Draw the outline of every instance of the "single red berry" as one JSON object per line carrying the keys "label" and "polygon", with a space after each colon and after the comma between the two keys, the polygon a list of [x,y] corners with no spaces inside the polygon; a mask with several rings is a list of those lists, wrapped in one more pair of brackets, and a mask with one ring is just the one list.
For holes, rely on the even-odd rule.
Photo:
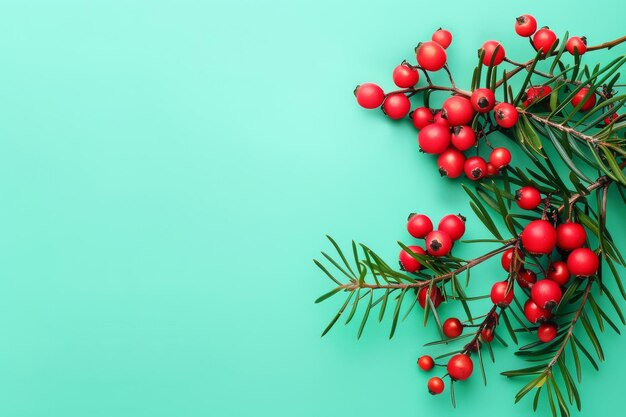
{"label": "single red berry", "polygon": [[456,178],[460,176],[463,172],[464,163],[466,159],[465,155],[461,152],[453,147],[451,147],[441,153],[438,158],[438,166],[441,176],[446,176],[450,178]]}
{"label": "single red berry", "polygon": [[444,49],[448,48],[452,41],[452,35],[449,31],[440,28],[436,31],[433,34],[431,39],[435,42],[442,46]]}
{"label": "single red berry", "polygon": [[423,128],[418,135],[418,142],[422,151],[429,154],[439,154],[446,150],[449,147],[451,140],[450,130],[441,124],[433,123]]}
{"label": "single red berry", "polygon": [[428,41],[418,45],[416,49],[416,58],[419,65],[427,71],[439,71],[446,63],[447,58],[445,50],[441,45],[433,41]]}
{"label": "single red berry", "polygon": [[571,55],[575,55],[576,51],[579,55],[583,55],[587,50],[587,42],[585,37],[579,37],[575,36],[570,38],[569,38],[566,44],[566,48]]}
{"label": "single red berry", "polygon": [[495,168],[499,170],[509,165],[511,161],[512,157],[510,151],[503,147],[493,149],[490,155],[489,161]]}
{"label": "single red berry", "polygon": [[500,307],[507,307],[512,301],[514,297],[514,290],[512,286],[510,288],[507,281],[503,281],[501,282],[497,282],[493,285],[490,293],[491,301],[496,305]]}
{"label": "single red berry", "polygon": [[482,340],[488,343],[490,343],[493,341],[494,337],[494,333],[493,329],[489,328],[486,328],[482,330],[480,335]]}
{"label": "single red berry", "polygon": [[569,255],[567,259],[567,268],[572,275],[579,277],[587,277],[595,274],[599,267],[599,258],[590,248],[579,248],[573,250]]}
{"label": "single red berry", "polygon": [[430,218],[423,214],[412,214],[409,218],[407,224],[407,230],[412,237],[419,238],[423,238],[429,233],[433,230],[433,224]]}
{"label": "single red berry", "polygon": [[387,116],[395,120],[400,119],[404,117],[409,113],[411,104],[409,99],[406,95],[399,93],[394,93],[396,94],[391,94],[386,97],[383,103],[383,110]]}
{"label": "single red berry", "polygon": [[558,42],[556,34],[548,28],[540,28],[534,35],[532,43],[534,47],[537,51],[541,50],[544,55],[548,53],[556,44]]}
{"label": "single red berry", "polygon": [[507,129],[513,127],[517,123],[518,117],[518,111],[512,104],[508,103],[498,103],[494,108],[494,113],[496,122],[499,126]]}
{"label": "single red berry", "polygon": [[417,69],[406,62],[403,62],[394,69],[392,76],[394,82],[398,87],[403,88],[409,88],[415,86],[418,82],[419,78],[419,74]]}
{"label": "single red berry", "polygon": [[455,215],[451,214],[443,217],[440,221],[438,226],[438,230],[442,231],[447,233],[453,241],[459,240],[465,232],[465,217],[459,215]]}
{"label": "single red berry", "polygon": [[500,42],[492,40],[485,42],[482,47],[485,52],[483,59],[483,64],[487,66],[491,63],[493,58],[493,65],[496,66],[502,63],[505,57],[505,52],[504,48]]}
{"label": "single red berry", "polygon": [[476,181],[482,178],[486,175],[487,171],[487,165],[486,161],[482,158],[478,156],[474,156],[466,159],[464,166],[464,171],[467,177],[472,180]]}
{"label": "single red berry", "polygon": [[473,363],[471,359],[468,355],[464,354],[456,354],[450,358],[448,363],[447,368],[448,373],[452,379],[457,380],[465,380],[470,377],[473,371]]}
{"label": "single red berry", "polygon": [[429,379],[428,384],[427,383],[429,393],[433,395],[437,395],[442,393],[445,387],[444,383],[442,379],[438,377],[434,377]]}
{"label": "single red berry", "polygon": [[604,120],[604,123],[605,125],[609,125],[611,122],[619,117],[618,114],[614,113],[613,113],[610,118],[608,117],[607,116]]}
{"label": "single red berry", "polygon": [[555,261],[549,265],[547,271],[546,275],[546,279],[553,281],[562,288],[569,282],[570,278],[570,273],[567,267],[566,262],[560,261]]}
{"label": "single red berry", "polygon": [[461,335],[463,331],[464,326],[458,318],[447,318],[443,324],[443,331],[444,335],[448,338],[455,338]]}
{"label": "single red berry", "polygon": [[418,295],[418,302],[421,307],[425,308],[427,300],[427,294],[430,294],[430,299],[435,308],[436,308],[441,304],[442,300],[442,295],[438,287],[434,286],[431,288],[427,287],[423,287],[419,290]]}
{"label": "single red berry", "polygon": [[541,202],[541,195],[539,191],[535,187],[529,186],[525,186],[515,192],[515,199],[519,207],[525,210],[532,210],[538,207]]}
{"label": "single red berry", "polygon": [[[402,268],[408,272],[413,273],[421,269],[422,265],[419,261],[410,255],[406,250],[402,249],[399,255],[399,260]],[[408,246],[411,252],[420,255],[426,255],[425,250],[418,246]]]}
{"label": "single red berry", "polygon": [[524,37],[528,37],[532,36],[535,32],[537,28],[537,22],[535,18],[530,15],[526,14],[516,18],[515,26],[515,30],[518,35]]}
{"label": "single red berry", "polygon": [[495,105],[495,96],[492,90],[487,88],[478,88],[471,93],[470,100],[473,108],[476,112],[483,113],[489,112]]}
{"label": "single red berry", "polygon": [[557,305],[561,300],[562,296],[562,292],[559,286],[553,281],[546,279],[544,279],[537,282],[532,286],[531,293],[531,297],[538,307],[545,309],[550,309]]}
{"label": "single red berry", "polygon": [[452,247],[452,240],[449,234],[444,231],[434,230],[427,235],[425,239],[426,243],[426,249],[429,254],[436,257],[440,257],[449,254]]}
{"label": "single red berry", "polygon": [[587,236],[585,229],[581,224],[568,222],[568,223],[561,224],[556,228],[557,238],[557,247],[563,250],[570,251],[583,246],[586,240]]}
{"label": "single red berry", "polygon": [[505,271],[510,272],[512,264],[514,264],[517,271],[522,267],[524,259],[525,258],[524,253],[519,250],[511,248],[506,250],[503,254],[501,260],[501,265]]}
{"label": "single red berry", "polygon": [[452,128],[451,141],[452,145],[460,151],[465,151],[476,145],[476,135],[472,128],[468,126],[456,126]]}
{"label": "single red berry", "polygon": [[553,89],[549,86],[538,86],[536,87],[530,87],[525,93],[525,97],[523,103],[523,107],[528,107],[532,104],[550,95]]}
{"label": "single red berry", "polygon": [[498,174],[499,172],[497,168],[490,163],[487,163],[487,176],[490,177]]}
{"label": "single red berry", "polygon": [[432,357],[427,355],[426,355],[419,357],[417,363],[420,369],[424,371],[430,371],[435,365],[434,361]]}
{"label": "single red berry", "polygon": [[443,102],[442,111],[442,116],[447,119],[451,126],[457,126],[466,125],[470,123],[474,114],[474,111],[469,99],[461,96],[452,96]]}
{"label": "single red berry", "polygon": [[[590,90],[587,88],[583,88],[579,90],[571,100],[571,104],[575,107],[579,105]],[[580,108],[583,112],[591,110],[595,106],[596,102],[596,94],[594,93],[586,99]]]}
{"label": "single red berry", "polygon": [[382,105],[385,98],[385,95],[382,89],[377,85],[373,83],[365,83],[356,87],[354,91],[358,104],[363,107],[368,109],[372,109],[378,107]]}
{"label": "single red berry", "polygon": [[521,287],[526,289],[531,288],[533,284],[537,281],[537,277],[535,273],[531,270],[521,269],[516,276],[516,280]]}
{"label": "single red berry", "polygon": [[523,247],[530,253],[539,255],[551,253],[556,244],[556,231],[552,225],[546,220],[533,220],[524,229],[521,234]]}
{"label": "single red berry", "polygon": [[528,299],[524,305],[524,315],[530,323],[535,324],[540,323],[549,319],[551,315],[551,311],[549,309],[545,309],[538,306],[532,299]]}
{"label": "single red berry", "polygon": [[492,311],[485,319],[488,325],[494,327],[495,327],[498,325],[499,321],[499,317],[497,312],[496,311]]}
{"label": "single red berry", "polygon": [[414,125],[418,129],[422,129],[430,124],[434,122],[434,115],[431,109],[424,107],[420,107],[412,111],[410,115]]}
{"label": "single red berry", "polygon": [[448,121],[442,116],[442,112],[440,111],[439,111],[435,113],[434,118],[434,122],[435,124],[439,124],[449,129],[450,127],[450,125]]}
{"label": "single red berry", "polygon": [[556,324],[549,322],[545,322],[540,325],[537,331],[537,334],[540,341],[547,343],[553,340],[557,335],[558,330]]}

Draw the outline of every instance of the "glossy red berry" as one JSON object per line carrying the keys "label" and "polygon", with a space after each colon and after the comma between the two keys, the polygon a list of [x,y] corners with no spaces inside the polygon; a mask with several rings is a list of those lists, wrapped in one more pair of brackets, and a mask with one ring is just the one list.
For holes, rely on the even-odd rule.
{"label": "glossy red berry", "polygon": [[439,71],[446,63],[447,58],[445,50],[441,45],[433,41],[428,41],[420,44],[416,49],[416,58],[419,65],[427,71]]}
{"label": "glossy red berry", "polygon": [[386,97],[383,103],[383,110],[387,116],[395,120],[400,119],[404,117],[409,113],[411,104],[409,99],[406,95],[399,93],[391,94]]}
{"label": "glossy red berry", "polygon": [[470,377],[473,371],[473,363],[471,359],[468,355],[464,354],[456,354],[450,358],[448,363],[447,368],[448,373],[452,379],[457,380],[465,380]]}
{"label": "glossy red berry", "polygon": [[[399,260],[402,268],[408,272],[413,273],[421,269],[422,265],[419,261],[410,255],[406,250],[402,249],[399,255]],[[418,246],[408,246],[411,252],[420,255],[426,255],[425,250]]]}
{"label": "glossy red berry", "polygon": [[423,238],[429,233],[433,230],[433,224],[430,218],[423,214],[412,214],[409,218],[407,224],[407,230],[412,237],[419,238]]}
{"label": "glossy red berry", "polygon": [[490,294],[491,301],[496,305],[500,307],[507,307],[512,301],[514,297],[514,290],[512,286],[510,288],[507,281],[500,282],[496,282],[492,287]]}
{"label": "glossy red berry", "polygon": [[455,338],[461,335],[463,331],[463,325],[458,318],[447,318],[443,324],[443,331],[444,335],[448,338]]}
{"label": "glossy red berry", "polygon": [[447,128],[448,130],[450,127],[450,125],[448,121],[444,118],[443,119],[442,113],[443,112],[439,111],[435,113],[434,119],[434,123],[437,124],[441,125]]}
{"label": "glossy red berry", "polygon": [[464,171],[467,177],[472,180],[476,181],[482,178],[486,175],[487,171],[487,165],[486,161],[482,158],[478,156],[474,156],[466,159],[464,166]]}
{"label": "glossy red berry", "polygon": [[482,47],[485,52],[483,59],[483,64],[487,66],[491,63],[493,58],[493,65],[496,66],[502,63],[505,57],[505,52],[504,48],[501,43],[493,40],[485,42]]}
{"label": "glossy red berry", "polygon": [[568,223],[561,224],[556,228],[557,238],[557,247],[563,250],[568,251],[582,247],[586,241],[587,235],[585,229],[581,224],[568,222]]}
{"label": "glossy red berry", "polygon": [[580,248],[572,250],[567,259],[567,268],[572,275],[579,277],[587,277],[595,274],[599,267],[599,258],[593,251],[588,248]]}
{"label": "glossy red berry", "polygon": [[532,210],[538,207],[541,202],[541,195],[539,191],[535,187],[529,186],[525,186],[515,192],[515,199],[519,207],[525,210]]}
{"label": "glossy red berry", "polygon": [[449,234],[443,231],[438,230],[434,230],[427,235],[425,239],[426,243],[426,249],[429,254],[436,257],[440,257],[449,254],[452,247],[452,240]]}
{"label": "glossy red berry", "polygon": [[418,129],[422,129],[430,124],[434,123],[434,115],[431,109],[424,107],[419,107],[414,110],[410,115],[414,125]]}
{"label": "glossy red berry", "polygon": [[521,287],[526,289],[531,288],[534,283],[536,283],[537,279],[535,272],[529,270],[521,269],[516,276],[516,280]]}
{"label": "glossy red berry", "polygon": [[465,232],[465,219],[463,216],[450,214],[443,217],[440,221],[438,226],[438,230],[442,231],[447,233],[453,241],[459,240]]}
{"label": "glossy red berry", "polygon": [[457,126],[466,125],[470,123],[474,114],[474,111],[469,99],[461,96],[453,96],[445,100],[442,107],[442,117],[447,119],[451,126]]}
{"label": "glossy red berry", "polygon": [[468,126],[457,126],[453,128],[452,127],[451,142],[454,147],[460,151],[465,151],[476,145],[476,135],[472,128]]}
{"label": "glossy red berry", "polygon": [[406,62],[403,62],[394,69],[392,76],[394,82],[398,87],[403,88],[409,88],[415,86],[418,82],[419,78],[419,74],[417,69]]}
{"label": "glossy red berry", "polygon": [[505,271],[510,272],[513,264],[516,266],[516,270],[522,269],[524,258],[525,258],[524,253],[518,250],[512,248],[507,250],[502,254],[501,261],[501,265]]}
{"label": "glossy red berry", "polygon": [[[579,105],[590,90],[587,88],[583,88],[577,92],[571,100],[571,104],[575,107]],[[595,106],[596,102],[596,94],[594,93],[587,98],[584,102],[580,108],[583,112],[591,110]]]}
{"label": "glossy red berry", "polygon": [[548,53],[557,42],[557,36],[553,31],[548,28],[539,29],[534,35],[532,43],[534,47],[537,51],[541,50],[544,55]]}
{"label": "glossy red berry", "polygon": [[549,86],[538,86],[536,87],[530,87],[525,93],[525,98],[523,102],[523,107],[528,107],[532,104],[550,95],[553,89]]}
{"label": "glossy red berry", "polygon": [[444,383],[442,379],[438,377],[434,377],[429,379],[428,384],[427,383],[429,393],[433,395],[437,395],[442,393],[445,387]]}
{"label": "glossy red berry", "polygon": [[430,299],[435,308],[436,308],[441,304],[442,300],[442,295],[438,287],[434,286],[431,288],[427,287],[423,287],[419,290],[418,295],[418,302],[421,307],[425,308],[427,300],[427,294],[430,294]]}
{"label": "glossy red berry", "polygon": [[498,174],[499,172],[491,163],[487,163],[487,176],[490,177]]}
{"label": "glossy red berry", "polygon": [[487,88],[478,88],[471,93],[470,100],[473,108],[476,112],[483,113],[489,112],[495,105],[495,96],[492,90]]}
{"label": "glossy red berry", "polygon": [[562,292],[559,286],[553,281],[546,279],[544,279],[537,282],[532,286],[531,293],[531,298],[537,305],[539,307],[543,309],[550,309],[557,305],[561,300],[562,296]]}
{"label": "glossy red berry", "polygon": [[422,151],[429,154],[439,154],[446,150],[449,146],[451,141],[451,135],[449,129],[441,124],[433,123],[423,128],[418,135],[418,142]]}
{"label": "glossy red berry", "polygon": [[556,324],[549,322],[545,322],[540,325],[537,331],[537,334],[540,341],[547,343],[555,339],[557,335],[558,330]]}
{"label": "glossy red berry", "polygon": [[435,363],[432,357],[427,355],[426,355],[419,357],[417,363],[420,369],[424,371],[429,371],[434,368],[435,364]]}
{"label": "glossy red berry", "polygon": [[498,170],[508,166],[511,161],[512,157],[510,151],[502,146],[498,148],[494,148],[491,153],[489,158],[489,162]]}
{"label": "glossy red berry", "polygon": [[538,306],[532,299],[528,299],[524,305],[524,315],[530,323],[534,324],[543,322],[549,319],[551,315],[551,311],[549,309],[545,309]]}
{"label": "glossy red berry", "polygon": [[570,38],[569,38],[566,44],[566,48],[571,55],[575,55],[576,51],[579,55],[583,55],[587,50],[587,42],[585,37],[579,37],[575,36]]}
{"label": "glossy red berry", "polygon": [[454,147],[451,147],[441,153],[438,158],[438,168],[441,176],[446,176],[450,178],[456,178],[460,176],[463,172],[464,163],[466,159],[465,155]]}
{"label": "glossy red berry", "polygon": [[382,105],[385,98],[385,95],[382,89],[377,85],[373,83],[364,83],[364,84],[357,86],[354,91],[358,104],[363,107],[368,109],[372,109],[378,107]]}
{"label": "glossy red berry", "polygon": [[613,113],[610,118],[608,117],[607,116],[604,120],[604,124],[606,125],[609,125],[611,122],[619,117],[619,115],[615,113]]}
{"label": "glossy red berry", "polygon": [[498,103],[494,108],[494,114],[496,122],[499,126],[507,129],[513,127],[517,123],[518,117],[518,111],[512,104],[508,103]]}
{"label": "glossy red berry", "polygon": [[515,30],[518,35],[524,37],[528,37],[532,36],[535,32],[537,28],[537,22],[535,18],[530,15],[526,14],[516,18],[515,26]]}
{"label": "glossy red berry", "polygon": [[556,244],[556,231],[552,225],[546,220],[533,220],[524,229],[521,234],[523,247],[530,253],[539,255],[551,253]]}
{"label": "glossy red berry", "polygon": [[548,266],[546,273],[546,278],[554,282],[561,287],[563,287],[569,282],[570,278],[570,273],[567,267],[566,262],[560,261],[555,261]]}
{"label": "glossy red berry", "polygon": [[480,335],[481,339],[485,342],[490,343],[493,341],[494,337],[494,332],[492,328],[486,328],[482,330]]}
{"label": "glossy red berry", "polygon": [[433,34],[431,39],[435,42],[442,46],[444,49],[448,48],[452,41],[452,35],[449,31],[440,28],[436,31]]}

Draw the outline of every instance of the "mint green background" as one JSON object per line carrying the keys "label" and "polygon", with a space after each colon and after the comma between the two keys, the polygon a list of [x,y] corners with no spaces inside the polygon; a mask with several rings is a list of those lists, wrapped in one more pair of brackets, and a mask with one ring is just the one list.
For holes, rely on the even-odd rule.
{"label": "mint green background", "polygon": [[[413,361],[425,351],[419,346],[435,337],[434,328],[422,329],[417,312],[400,327],[395,339],[387,341],[388,323],[368,325],[363,340],[355,341],[356,326],[338,327],[322,340],[319,335],[337,307],[338,300],[314,306],[313,300],[331,287],[310,260],[321,249],[330,249],[323,236],[331,232],[342,244],[358,238],[392,259],[397,253],[396,239],[408,241],[403,222],[409,211],[426,211],[434,217],[459,210],[469,216],[468,237],[478,238],[486,233],[469,211],[458,182],[440,181],[433,160],[418,154],[413,129],[406,123],[391,123],[378,113],[357,109],[351,91],[358,82],[377,81],[389,89],[391,69],[404,58],[413,59],[412,48],[440,25],[454,31],[449,61],[461,84],[467,87],[475,50],[488,38],[502,38],[510,55],[522,60],[531,56],[527,43],[513,35],[513,17],[529,11],[559,32],[579,29],[594,43],[623,35],[623,3],[618,1],[595,2],[603,12],[589,22],[588,3],[577,7],[570,2],[449,1],[444,4],[420,1],[232,1],[2,1],[0,10],[0,416],[321,416],[438,415],[451,413],[448,396],[430,397]],[[489,383],[485,390],[478,377],[457,386],[458,415],[528,415],[530,402],[514,407],[512,397],[522,384],[505,381],[497,372],[522,364],[503,348],[496,348],[498,363],[487,367]],[[621,411],[624,339],[610,333],[603,337],[607,363],[598,374],[585,368],[582,390],[584,416]],[[499,268],[487,266],[473,275],[472,293],[479,294],[498,278]],[[624,218],[609,219],[624,246]],[[458,255],[476,255],[481,248],[464,246]],[[441,313],[459,313],[452,305]]]}

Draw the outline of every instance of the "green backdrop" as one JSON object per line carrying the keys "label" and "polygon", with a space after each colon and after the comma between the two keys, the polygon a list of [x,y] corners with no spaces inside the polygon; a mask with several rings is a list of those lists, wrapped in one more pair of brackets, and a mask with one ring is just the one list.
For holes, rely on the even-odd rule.
{"label": "green backdrop", "polygon": [[[390,71],[404,58],[413,59],[412,47],[442,25],[456,36],[448,56],[460,84],[467,87],[476,49],[487,39],[498,37],[518,60],[531,57],[527,43],[513,34],[513,17],[529,11],[557,31],[587,35],[591,44],[623,35],[623,1],[596,1],[592,20],[587,2],[415,1],[148,1],[4,1],[0,8],[0,416],[309,416],[452,415],[448,396],[430,397],[425,390],[427,376],[418,372],[415,361],[436,331],[422,328],[417,312],[401,325],[394,340],[388,341],[388,323],[367,325],[362,341],[356,342],[356,326],[338,327],[323,339],[318,336],[338,306],[336,300],[316,306],[312,301],[331,286],[310,260],[322,249],[330,249],[323,235],[328,232],[345,245],[353,237],[393,259],[398,251],[396,240],[408,241],[403,222],[410,211],[425,211],[435,217],[460,211],[469,216],[467,237],[478,238],[487,233],[470,213],[459,183],[439,179],[434,160],[418,154],[414,130],[406,123],[391,123],[378,112],[367,112],[356,107],[351,91],[358,82],[375,81],[391,88]],[[486,366],[489,382],[485,389],[478,377],[457,386],[458,416],[529,415],[530,403],[513,407],[513,395],[523,384],[508,382],[497,373],[521,364],[502,348],[496,348],[497,364]],[[582,389],[584,417],[620,410],[626,364],[622,359],[624,339],[608,332],[603,338],[607,362],[599,374],[585,368]],[[502,274],[496,266],[486,266],[473,275],[472,294],[480,293]],[[624,218],[613,213],[610,222],[625,247]],[[465,245],[458,254],[469,257],[482,249]]]}

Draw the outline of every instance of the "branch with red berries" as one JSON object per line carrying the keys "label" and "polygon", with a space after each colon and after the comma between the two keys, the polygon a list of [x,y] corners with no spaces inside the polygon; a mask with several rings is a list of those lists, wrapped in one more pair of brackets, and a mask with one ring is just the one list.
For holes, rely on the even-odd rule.
{"label": "branch with red berries", "polygon": [[[460,89],[446,61],[453,34],[441,28],[415,48],[416,64],[404,61],[393,70],[392,79],[398,90],[387,93],[371,82],[355,88],[356,101],[366,109],[380,108],[391,120],[408,120],[416,127],[420,152],[436,156],[440,175],[450,178],[467,177],[473,185],[462,185],[470,200],[470,207],[491,237],[461,241],[465,233],[465,216],[448,214],[435,227],[428,215],[411,213],[407,223],[408,234],[424,243],[400,244],[399,267],[391,266],[366,245],[353,243],[348,256],[330,236],[336,256],[321,252],[326,262],[314,261],[337,286],[316,300],[320,302],[340,294],[346,298],[322,335],[326,334],[342,316],[347,323],[360,316],[358,339],[375,313],[379,321],[391,314],[391,336],[418,305],[423,310],[424,326],[431,320],[439,328],[442,338],[425,345],[429,347],[453,347],[434,358],[426,354],[418,359],[419,368],[429,372],[436,364],[446,366],[447,374],[429,379],[427,386],[432,395],[442,393],[448,384],[454,405],[454,384],[471,377],[478,362],[485,384],[484,354],[494,360],[491,342],[518,344],[522,338],[532,339],[517,349],[515,355],[533,364],[501,374],[529,379],[516,396],[516,403],[533,391],[535,410],[542,396],[553,414],[569,415],[571,404],[580,409],[581,361],[586,360],[597,369],[604,356],[598,334],[607,326],[620,333],[616,321],[626,322],[612,289],[603,280],[612,275],[618,295],[626,299],[619,273],[626,263],[606,226],[608,194],[617,193],[626,205],[626,142],[624,138],[626,118],[618,113],[626,103],[618,82],[626,57],[621,54],[605,65],[588,66],[582,59],[591,51],[612,48],[626,42],[626,36],[590,47],[585,37],[569,37],[567,32],[560,40],[550,28],[537,29],[537,21],[528,14],[515,19],[515,33],[530,40],[532,59],[522,62],[508,58],[501,42],[488,40],[478,51],[478,60],[468,90]],[[499,256],[505,276],[493,284],[489,294],[468,295],[471,268]],[[455,246],[464,243],[492,246],[482,256],[468,260],[453,256]],[[506,145],[494,148],[490,142],[503,139],[524,150],[526,168],[512,166],[512,154]],[[447,303],[460,302],[467,317],[445,317]],[[488,297],[493,305],[487,312],[474,312],[471,303]],[[450,85],[435,85],[429,73],[445,70]],[[449,95],[438,109],[432,106],[434,93]],[[447,357],[447,363],[436,363]]]}

